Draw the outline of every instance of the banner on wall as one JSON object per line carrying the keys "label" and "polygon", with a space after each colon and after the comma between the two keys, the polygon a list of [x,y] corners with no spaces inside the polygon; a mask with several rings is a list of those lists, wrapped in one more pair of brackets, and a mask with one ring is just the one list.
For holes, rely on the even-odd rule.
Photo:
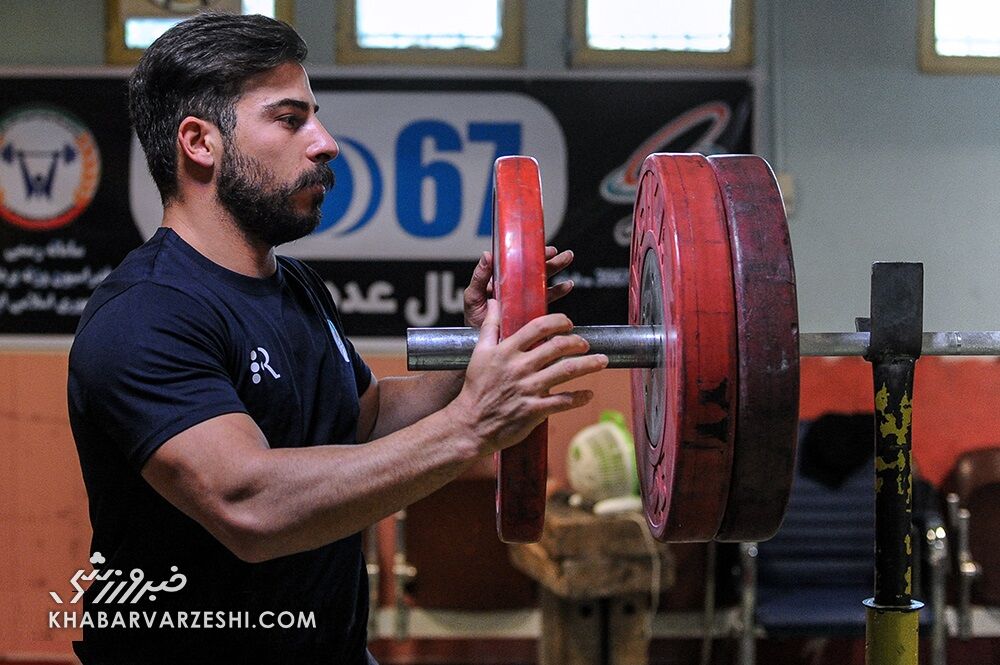
{"label": "banner on wall", "polygon": [[[631,212],[640,164],[647,154],[658,151],[751,152],[751,86],[746,79],[701,81],[615,80],[554,77],[523,79],[313,79],[321,119],[337,140],[342,152],[332,164],[337,184],[324,200],[322,223],[313,234],[278,250],[308,261],[328,283],[352,337],[401,337],[408,326],[462,326],[462,292],[481,251],[489,249],[492,224],[492,164],[499,155],[528,154],[540,164],[548,243],[576,253],[568,275],[577,284],[574,293],[556,306],[579,325],[626,322]],[[120,78],[5,78],[0,110],[0,335],[72,334],[89,294],[125,255],[155,232],[163,212],[137,140],[128,125],[124,80]]]}

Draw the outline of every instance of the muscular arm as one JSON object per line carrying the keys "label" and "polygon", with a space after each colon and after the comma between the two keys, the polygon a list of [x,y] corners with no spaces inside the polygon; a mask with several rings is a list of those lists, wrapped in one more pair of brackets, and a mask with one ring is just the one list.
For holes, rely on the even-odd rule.
{"label": "muscular arm", "polygon": [[415,376],[389,377],[378,381],[373,377],[371,385],[362,397],[358,431],[359,440],[365,441],[380,438],[410,425],[443,408],[459,394],[466,374],[457,370],[456,371],[426,372]]}
{"label": "muscular arm", "polygon": [[455,414],[445,409],[393,434],[365,444],[350,446],[329,445],[304,448],[271,448],[256,424],[246,414],[230,414],[216,417],[191,428],[164,443],[144,467],[141,475],[164,497],[203,526],[241,559],[254,562],[315,548],[358,531],[444,485],[480,456],[481,444]]}
{"label": "muscular arm", "polygon": [[[356,445],[273,449],[249,416],[231,413],[207,420],[173,437],[158,448],[141,471],[144,479],[170,502],[197,521],[239,557],[248,561],[259,561],[313,549],[353,533],[443,486],[477,459],[522,440],[540,421],[552,414],[583,405],[591,399],[589,391],[549,392],[557,385],[603,368],[607,361],[603,355],[582,356],[588,344],[576,335],[564,335],[573,325],[563,315],[548,315],[532,322],[502,342],[497,341],[498,316],[492,305],[458,397],[444,407],[393,433]],[[361,399],[371,403],[371,387]]]}

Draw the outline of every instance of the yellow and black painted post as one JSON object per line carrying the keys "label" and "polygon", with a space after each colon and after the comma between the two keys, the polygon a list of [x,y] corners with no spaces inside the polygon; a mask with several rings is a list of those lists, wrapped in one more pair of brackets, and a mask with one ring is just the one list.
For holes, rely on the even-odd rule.
{"label": "yellow and black painted post", "polygon": [[873,366],[875,401],[875,574],[874,597],[864,601],[867,611],[866,646],[866,665],[916,665],[918,650],[918,619],[922,603],[913,599],[912,526],[912,422],[914,369],[921,352],[923,289],[923,266],[919,263],[874,263],[872,269],[870,342],[866,358]]}

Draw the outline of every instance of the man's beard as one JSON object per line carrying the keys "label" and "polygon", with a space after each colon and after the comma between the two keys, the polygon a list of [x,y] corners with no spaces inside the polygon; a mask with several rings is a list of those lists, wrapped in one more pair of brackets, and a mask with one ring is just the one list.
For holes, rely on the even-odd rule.
{"label": "man's beard", "polygon": [[325,162],[304,173],[289,185],[277,185],[273,176],[261,162],[239,151],[232,141],[226,141],[225,153],[221,161],[217,183],[218,200],[232,216],[243,235],[249,239],[272,247],[301,238],[311,233],[319,224],[324,193],[315,195],[310,211],[304,215],[295,212],[292,197],[304,188],[320,185],[327,191],[333,187],[334,175]]}

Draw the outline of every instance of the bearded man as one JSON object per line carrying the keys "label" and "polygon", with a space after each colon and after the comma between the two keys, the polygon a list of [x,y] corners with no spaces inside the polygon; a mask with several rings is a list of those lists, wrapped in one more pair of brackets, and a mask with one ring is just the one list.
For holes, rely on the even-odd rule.
{"label": "bearded man", "polygon": [[[550,392],[556,385],[605,367],[605,356],[581,356],[588,348],[564,315],[546,315],[499,342],[497,308],[487,295],[492,258],[484,253],[465,293],[467,324],[480,327],[480,338],[467,371],[377,380],[346,335],[329,292],[317,275],[300,261],[275,255],[275,247],[315,230],[338,146],[317,116],[318,107],[303,66],[307,47],[289,25],[267,18],[206,13],[174,26],[148,49],[129,80],[130,114],[164,205],[162,226],[150,240],[132,252],[95,292],[81,319],[70,356],[69,409],[90,506],[94,560],[105,559],[83,600],[91,619],[75,647],[82,663],[331,663],[351,665],[373,662],[366,648],[367,589],[360,531],[437,489],[483,458],[519,441],[546,417],[590,401],[589,391]],[[572,254],[549,250],[549,272],[568,266]],[[561,285],[550,290],[551,299],[569,290]]]}

